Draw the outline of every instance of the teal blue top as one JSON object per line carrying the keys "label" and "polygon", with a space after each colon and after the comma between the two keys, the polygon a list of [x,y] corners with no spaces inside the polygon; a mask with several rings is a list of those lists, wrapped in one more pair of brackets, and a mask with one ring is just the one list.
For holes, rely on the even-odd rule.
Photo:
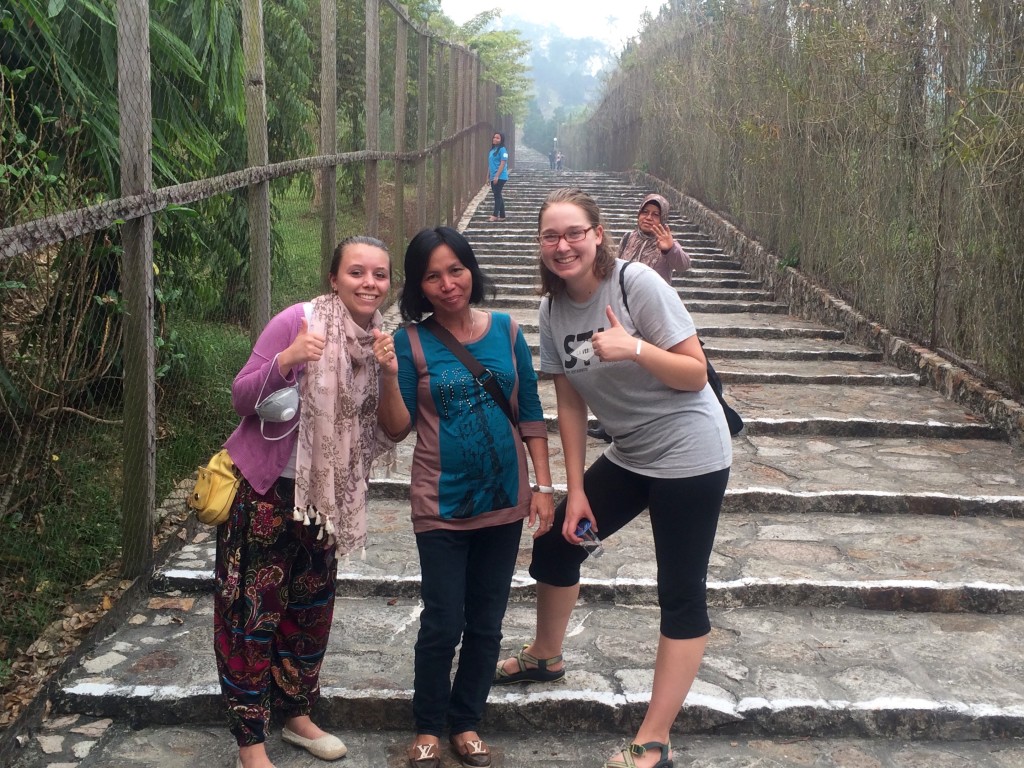
{"label": "teal blue top", "polygon": [[500,180],[508,180],[508,154],[507,149],[503,146],[499,146],[494,148],[488,153],[489,167],[489,181],[493,181],[500,165],[504,160],[504,166],[498,178]]}
{"label": "teal blue top", "polygon": [[415,532],[440,528],[470,528],[506,524],[527,516],[532,498],[523,437],[547,436],[532,357],[523,333],[507,314],[494,312],[481,336],[464,345],[497,379],[519,421],[518,429],[512,425],[501,408],[446,346],[419,323],[395,333],[395,348],[399,363],[398,385],[417,432],[409,490]]}

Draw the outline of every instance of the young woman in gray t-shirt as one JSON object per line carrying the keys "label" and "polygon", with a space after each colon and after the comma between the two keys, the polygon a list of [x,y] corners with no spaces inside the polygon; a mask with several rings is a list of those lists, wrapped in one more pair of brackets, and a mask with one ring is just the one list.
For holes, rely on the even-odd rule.
{"label": "young woman in gray t-shirt", "polygon": [[[605,763],[605,768],[665,768],[671,765],[670,728],[697,674],[710,628],[706,600],[707,568],[732,459],[730,436],[723,412],[707,382],[706,363],[691,317],[675,292],[650,268],[635,264],[624,277],[630,308],[625,308],[617,275],[624,262],[616,260],[607,244],[596,201],[578,188],[552,191],[539,212],[539,237],[543,294],[540,313],[541,370],[554,375],[560,432],[566,467],[567,497],[556,509],[552,530],[535,540],[530,572],[537,581],[537,635],[532,644],[497,667],[494,684],[552,681],[563,677],[562,647],[570,616],[579,594],[580,565],[587,555],[575,530],[584,519],[605,539],[647,509],[650,513],[658,570],[660,633],[650,707],[631,745]],[[604,454],[584,472],[588,407],[616,438]]]}

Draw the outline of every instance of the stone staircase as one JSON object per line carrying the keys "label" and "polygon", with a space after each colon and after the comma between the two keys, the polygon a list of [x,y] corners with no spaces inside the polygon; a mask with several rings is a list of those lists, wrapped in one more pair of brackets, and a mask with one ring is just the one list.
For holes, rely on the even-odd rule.
{"label": "stone staircase", "polygon": [[[921,385],[918,374],[888,366],[874,350],[847,344],[841,332],[793,316],[691,223],[673,215],[670,225],[694,264],[673,282],[692,314],[734,406],[746,418],[746,431],[734,440],[734,465],[708,577],[713,629],[703,666],[674,729],[677,766],[1024,766],[1024,454],[984,420]],[[62,718],[18,761],[18,768],[57,764],[86,766],[233,765],[233,745],[222,723],[211,643],[212,540],[204,530],[154,576],[151,599],[61,683],[53,701]],[[584,565],[581,601],[571,621],[565,654],[569,672],[560,684],[492,690],[484,733],[502,766],[596,766],[634,732],[647,703],[657,636],[655,573],[649,524],[642,518],[606,542],[606,555]],[[412,650],[418,625],[418,566],[407,501],[412,438],[398,449],[396,464],[372,480],[369,549],[341,563],[335,623],[323,676],[322,721],[332,725],[351,747],[345,766],[402,766],[411,723]],[[484,269],[500,286],[493,308],[513,314],[537,352],[536,219],[541,200],[555,186],[580,186],[597,197],[614,244],[632,227],[644,192],[619,175],[551,171],[540,154],[521,148],[505,193],[508,221],[489,224],[487,198],[462,223]],[[505,623],[505,648],[513,650],[533,637],[534,611],[527,531]],[[556,484],[565,490],[551,381],[541,381]],[[269,751],[278,766],[313,765],[304,754],[276,742]],[[47,758],[41,739],[62,737]],[[597,457],[605,445],[593,441],[588,457]],[[84,759],[73,751],[88,740]],[[76,737],[72,728],[94,728]]]}

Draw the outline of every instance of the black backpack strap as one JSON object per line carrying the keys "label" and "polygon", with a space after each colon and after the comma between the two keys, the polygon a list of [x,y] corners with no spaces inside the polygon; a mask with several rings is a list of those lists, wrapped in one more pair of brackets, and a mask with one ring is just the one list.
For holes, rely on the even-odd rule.
{"label": "black backpack strap", "polygon": [[[631,262],[625,262],[621,268],[619,274],[619,285],[624,307],[629,314],[629,311],[627,293],[625,286],[624,277],[625,270]],[[628,232],[626,237],[628,238]]]}
{"label": "black backpack strap", "polygon": [[428,328],[460,361],[469,371],[477,383],[486,391],[502,410],[512,425],[519,427],[511,407],[500,387],[498,380],[491,371],[486,368],[445,328],[432,315],[420,323],[424,327]]}
{"label": "black backpack strap", "polygon": [[[709,358],[705,354],[708,381],[725,414],[731,435],[736,436],[743,428],[744,424],[741,416],[725,401],[723,385],[720,376],[714,368]],[[625,268],[632,262],[626,262],[619,271],[619,283],[624,307],[629,313],[627,294],[624,279]],[[705,344],[698,336],[698,340],[703,350]]]}

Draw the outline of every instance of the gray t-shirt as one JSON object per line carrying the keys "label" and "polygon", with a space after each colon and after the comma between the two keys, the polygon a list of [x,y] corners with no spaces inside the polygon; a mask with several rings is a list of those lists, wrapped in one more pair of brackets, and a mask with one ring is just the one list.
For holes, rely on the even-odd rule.
{"label": "gray t-shirt", "polygon": [[625,282],[630,311],[623,304],[618,275],[625,262],[617,259],[615,269],[588,301],[579,305],[563,294],[553,300],[545,296],[540,305],[541,369],[544,373],[565,375],[614,440],[605,453],[612,462],[639,474],[654,477],[691,477],[731,467],[732,455],[730,435],[723,411],[709,384],[700,392],[685,392],[668,387],[634,361],[603,362],[591,351],[590,337],[609,326],[605,308],[609,305],[627,332],[665,350],[697,333],[693,321],[675,290],[648,266],[636,262],[626,271]]}

